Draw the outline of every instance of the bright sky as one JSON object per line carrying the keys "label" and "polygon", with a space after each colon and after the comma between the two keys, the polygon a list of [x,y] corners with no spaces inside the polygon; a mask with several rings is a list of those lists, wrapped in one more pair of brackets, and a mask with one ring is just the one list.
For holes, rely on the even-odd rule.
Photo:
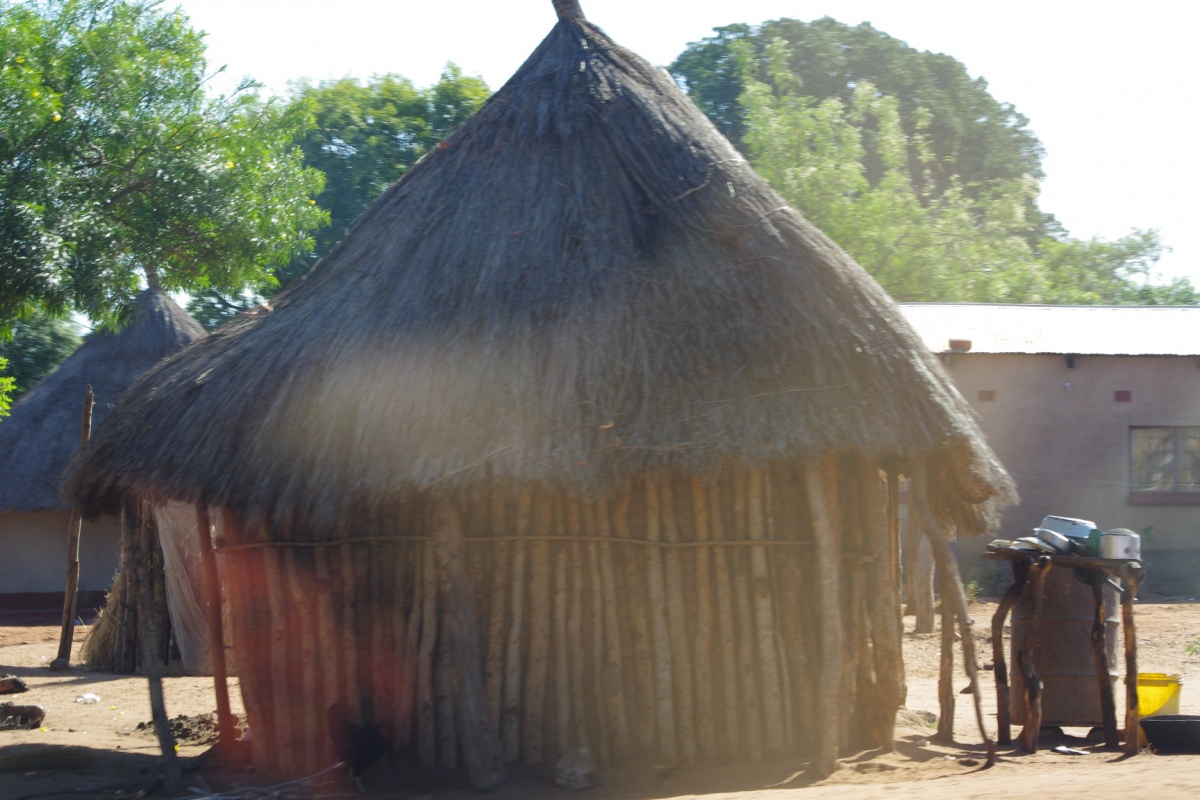
{"label": "bright sky", "polygon": [[[1025,115],[1047,151],[1041,208],[1055,214],[1075,237],[1119,238],[1134,228],[1157,228],[1173,252],[1165,254],[1158,267],[1163,276],[1187,276],[1200,287],[1200,105],[1193,100],[1200,83],[1200,49],[1193,38],[1200,22],[1200,3],[1187,0],[742,0],[580,0],[585,14],[618,42],[657,64],[668,65],[689,43],[707,36],[715,26],[790,17],[808,21],[828,15],[847,24],[866,22],[918,49],[947,53],[965,64],[971,75],[987,79],[993,96]],[[226,64],[233,79],[249,74],[275,93],[285,92],[290,81],[397,73],[424,87],[434,83],[448,60],[498,89],[555,24],[551,0],[391,0],[182,0],[181,6],[207,35],[210,64]]]}

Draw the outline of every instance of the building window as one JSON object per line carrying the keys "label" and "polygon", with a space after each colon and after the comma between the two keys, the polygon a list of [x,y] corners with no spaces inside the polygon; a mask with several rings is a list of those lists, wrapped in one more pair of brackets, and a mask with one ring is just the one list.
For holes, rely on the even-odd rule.
{"label": "building window", "polygon": [[1130,429],[1130,501],[1137,503],[1200,503],[1200,427],[1135,427]]}

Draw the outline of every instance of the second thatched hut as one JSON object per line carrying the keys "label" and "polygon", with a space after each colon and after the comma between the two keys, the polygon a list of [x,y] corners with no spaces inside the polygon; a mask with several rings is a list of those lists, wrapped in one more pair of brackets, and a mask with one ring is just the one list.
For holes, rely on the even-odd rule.
{"label": "second thatched hut", "polygon": [[[243,695],[260,765],[287,770],[311,769],[333,760],[325,710],[343,701],[355,723],[390,725],[393,748],[424,764],[453,765],[468,748],[463,671],[480,674],[485,725],[498,732],[506,759],[536,763],[585,744],[610,763],[645,755],[669,762],[811,752],[826,766],[839,748],[887,745],[904,692],[896,560],[896,475],[914,476],[913,502],[946,529],[982,531],[1012,488],[945,373],[874,280],[770,189],[663,72],[615,44],[566,0],[558,0],[559,23],[507,84],[476,115],[376,201],[334,253],[269,309],[243,316],[145,376],[97,436],[72,477],[70,492],[95,513],[143,496],[195,504],[218,520]],[[434,541],[461,528],[474,634],[463,651],[462,618]]]}

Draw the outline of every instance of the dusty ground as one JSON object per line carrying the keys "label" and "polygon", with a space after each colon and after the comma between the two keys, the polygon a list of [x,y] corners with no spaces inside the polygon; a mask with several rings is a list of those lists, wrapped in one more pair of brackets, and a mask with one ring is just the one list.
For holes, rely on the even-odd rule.
{"label": "dusty ground", "polygon": [[[941,800],[964,800],[1053,794],[1056,800],[1153,797],[1157,800],[1195,797],[1200,790],[1200,756],[1159,756],[1146,751],[1134,759],[1073,741],[1087,755],[1061,755],[1044,750],[1030,757],[1002,747],[1000,764],[987,771],[979,770],[981,748],[969,695],[959,695],[956,713],[956,746],[933,745],[919,715],[904,712],[897,730],[898,750],[893,754],[866,753],[842,760],[842,768],[826,781],[810,785],[798,774],[804,765],[793,760],[686,770],[646,769],[602,772],[602,785],[584,793],[587,800],[631,800],[696,797],[712,800],[819,800],[830,797]],[[29,731],[0,731],[0,800],[31,800],[35,798],[129,798],[152,792],[157,769],[157,739],[137,726],[151,718],[145,679],[118,677],[75,669],[54,674],[45,668],[57,651],[57,626],[0,626],[0,673],[14,673],[28,681],[30,692],[1,698],[11,702],[41,704],[47,712],[43,728]],[[1187,655],[1185,646],[1200,633],[1200,604],[1163,602],[1144,597],[1137,610],[1140,670],[1182,674],[1182,713],[1200,714],[1200,657]],[[210,747],[202,715],[214,710],[211,678],[167,677],[167,713],[190,718],[178,751],[188,765],[186,797],[250,797],[246,792],[214,795],[209,785],[227,792],[264,781],[253,773],[220,772],[201,757]],[[390,773],[377,767],[366,773],[367,797],[457,800],[476,797],[451,776]],[[908,617],[905,644],[909,691],[907,709],[935,713],[939,634],[915,635]],[[544,769],[511,774],[505,786],[493,795],[499,800],[547,800],[567,794],[551,786]],[[972,606],[980,663],[991,662],[987,631],[995,604],[984,602]],[[985,717],[989,732],[995,734],[995,699],[990,672],[983,672]],[[101,698],[91,705],[75,703],[75,698],[90,691]],[[351,796],[340,782],[332,795]],[[235,690],[235,712],[242,710]],[[77,645],[86,630],[76,632]]]}

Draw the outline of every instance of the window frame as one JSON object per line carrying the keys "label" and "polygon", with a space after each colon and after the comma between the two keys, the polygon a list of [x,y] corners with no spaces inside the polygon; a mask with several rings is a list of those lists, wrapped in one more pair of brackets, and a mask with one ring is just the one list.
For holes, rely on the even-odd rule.
{"label": "window frame", "polygon": [[[1127,469],[1128,503],[1132,505],[1200,505],[1200,489],[1180,489],[1178,469],[1182,460],[1180,451],[1181,439],[1178,431],[1190,429],[1200,431],[1200,425],[1130,425],[1127,434]],[[1172,468],[1172,484],[1170,489],[1136,489],[1134,481],[1134,437],[1137,430],[1169,430],[1171,434],[1171,444],[1173,449]]]}

